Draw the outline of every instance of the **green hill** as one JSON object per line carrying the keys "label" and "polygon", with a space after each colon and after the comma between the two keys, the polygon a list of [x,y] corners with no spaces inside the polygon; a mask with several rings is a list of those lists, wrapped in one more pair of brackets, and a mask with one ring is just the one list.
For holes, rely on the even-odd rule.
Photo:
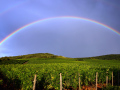
{"label": "green hill", "polygon": [[92,58],[96,59],[109,60],[120,60],[120,54],[111,54],[109,55],[105,55],[93,57],[88,57],[92,59],[94,59]]}
{"label": "green hill", "polygon": [[[30,54],[26,55],[16,56],[4,57],[0,58],[0,60],[10,60],[23,59],[37,58],[67,58],[63,56],[60,56],[48,53],[36,53],[34,54]],[[106,55],[91,57],[79,58],[75,58],[80,60],[77,61],[81,60],[80,61],[84,59],[96,59],[109,60],[120,60],[120,54],[112,54],[108,55]]]}
{"label": "green hill", "polygon": [[30,54],[26,55],[16,56],[4,57],[0,58],[0,60],[13,60],[20,59],[24,59],[37,58],[67,58],[63,56],[58,56],[53,54],[47,53],[36,53],[34,54]]}

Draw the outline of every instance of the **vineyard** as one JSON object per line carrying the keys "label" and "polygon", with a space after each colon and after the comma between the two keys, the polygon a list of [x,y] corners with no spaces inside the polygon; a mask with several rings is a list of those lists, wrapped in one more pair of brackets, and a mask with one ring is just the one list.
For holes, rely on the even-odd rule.
{"label": "vineyard", "polygon": [[[27,59],[17,59],[20,64],[16,63],[12,63],[14,62],[11,60],[12,64],[8,64],[2,63],[0,66],[0,72],[4,77],[4,79],[1,79],[0,82],[1,86],[4,82],[4,80],[6,80],[7,90],[10,90],[11,88],[14,90],[32,90],[33,86],[34,75],[36,74],[37,76],[36,86],[36,90],[49,90],[51,89],[60,90],[60,73],[62,73],[62,84],[63,88],[67,88],[66,89],[71,87],[76,90],[76,89],[79,85],[79,76],[81,79],[81,89],[83,85],[84,86],[95,86],[96,80],[95,81],[96,76],[96,72],[98,72],[98,84],[102,84],[106,83],[106,76],[108,76],[109,85],[111,85],[112,73],[113,70],[114,78],[113,76],[114,82],[114,86],[118,86],[120,79],[118,75],[119,75],[120,69],[120,61],[118,60],[108,60],[90,59],[85,59],[67,58],[30,58],[29,60]],[[22,64],[27,60],[28,60],[26,64]],[[10,61],[8,62],[10,63]],[[79,75],[80,73],[80,77]],[[113,88],[112,90],[114,90]]]}

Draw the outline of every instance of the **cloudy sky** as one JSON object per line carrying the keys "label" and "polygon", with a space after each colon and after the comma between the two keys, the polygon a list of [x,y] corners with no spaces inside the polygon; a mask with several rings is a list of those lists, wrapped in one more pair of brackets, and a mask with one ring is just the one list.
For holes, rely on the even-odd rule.
{"label": "cloudy sky", "polygon": [[[51,53],[57,55],[61,55],[67,57],[88,57],[101,55],[112,54],[120,54],[120,0],[1,0],[0,3],[0,57],[21,55],[37,53]],[[9,37],[8,37],[6,41],[5,38],[15,31],[20,30]],[[108,27],[103,27],[103,25],[107,25]],[[114,29],[111,30],[109,27],[110,27]],[[33,22],[37,22],[38,23],[33,23]],[[25,25],[29,26],[25,27]],[[100,23],[102,24],[101,26]]]}

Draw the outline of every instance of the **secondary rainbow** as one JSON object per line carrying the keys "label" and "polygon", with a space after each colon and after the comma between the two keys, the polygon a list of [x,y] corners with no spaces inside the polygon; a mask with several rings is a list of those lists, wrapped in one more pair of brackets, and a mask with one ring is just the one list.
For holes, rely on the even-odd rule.
{"label": "secondary rainbow", "polygon": [[5,9],[1,12],[0,11],[0,15],[2,15],[8,12],[17,8],[21,5],[26,4],[24,3],[29,2],[27,0],[25,1],[23,1],[13,5],[14,6],[9,7]]}
{"label": "secondary rainbow", "polygon": [[62,16],[58,17],[54,17],[42,19],[35,21],[24,26],[16,30],[10,34],[1,41],[0,40],[0,45],[1,45],[7,40],[15,34],[20,31],[30,26],[31,25],[35,24],[39,22],[46,21],[51,19],[60,18],[64,18],[75,19],[79,19],[87,21],[94,23],[95,23],[104,27],[114,32],[119,35],[120,35],[120,32],[119,32],[111,27],[99,22],[97,22],[97,21],[86,18],[81,17],[67,16]]}

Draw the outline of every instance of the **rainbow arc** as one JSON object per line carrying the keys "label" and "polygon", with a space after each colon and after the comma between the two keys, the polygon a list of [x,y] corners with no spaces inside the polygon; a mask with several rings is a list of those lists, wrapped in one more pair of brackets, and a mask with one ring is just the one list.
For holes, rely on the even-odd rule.
{"label": "rainbow arc", "polygon": [[20,31],[30,26],[39,22],[50,20],[57,18],[63,18],[74,19],[78,19],[90,22],[95,23],[102,26],[103,27],[104,27],[110,30],[119,35],[120,35],[120,32],[119,32],[111,27],[97,21],[90,19],[81,17],[67,16],[62,16],[58,17],[54,17],[42,19],[38,20],[23,26],[20,28],[11,33],[1,41],[0,40],[0,45],[1,45],[7,40],[15,34]]}

